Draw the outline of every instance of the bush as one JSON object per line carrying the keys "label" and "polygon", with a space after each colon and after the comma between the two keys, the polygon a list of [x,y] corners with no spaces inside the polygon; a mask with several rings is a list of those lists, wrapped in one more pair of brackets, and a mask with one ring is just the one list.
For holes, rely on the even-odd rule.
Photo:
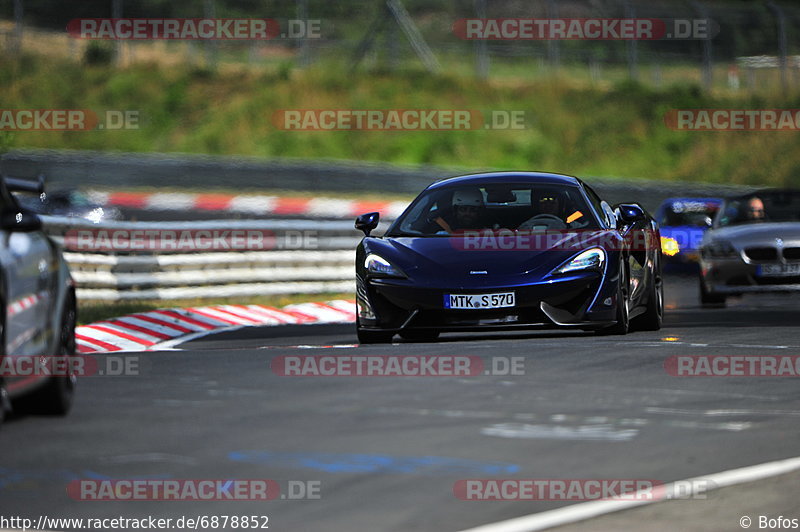
{"label": "bush", "polygon": [[114,51],[111,45],[98,41],[91,41],[84,52],[83,60],[86,65],[93,65],[102,66],[109,65],[112,63],[114,56]]}

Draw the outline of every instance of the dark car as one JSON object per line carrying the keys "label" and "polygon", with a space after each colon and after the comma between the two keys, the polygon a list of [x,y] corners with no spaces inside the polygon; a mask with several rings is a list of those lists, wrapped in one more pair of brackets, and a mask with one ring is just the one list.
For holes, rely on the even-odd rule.
{"label": "dark car", "polygon": [[76,308],[75,287],[60,249],[42,230],[42,224],[38,215],[20,207],[9,190],[41,193],[39,184],[21,181],[0,179],[0,310],[0,347],[0,421],[10,409],[30,412],[63,415],[70,411],[76,380],[74,369]]}
{"label": "dark car", "polygon": [[656,222],[638,204],[623,204],[614,209],[578,178],[559,174],[520,172],[506,172],[461,176],[436,182],[423,191],[381,237],[369,236],[378,225],[379,213],[362,214],[355,223],[366,235],[357,248],[356,269],[359,341],[363,343],[389,342],[396,333],[410,340],[433,340],[443,331],[544,328],[574,328],[614,334],[626,334],[631,326],[654,331],[661,327],[663,309],[660,236]]}
{"label": "dark car", "polygon": [[800,292],[800,190],[784,189],[768,189],[726,199],[715,219],[713,227],[706,233],[701,246],[701,269],[699,282],[700,300],[703,305],[723,306],[728,296],[741,295],[747,293]]}
{"label": "dark car", "polygon": [[41,215],[65,217],[86,219],[96,224],[107,221],[124,219],[119,208],[101,205],[95,202],[84,192],[69,188],[56,189],[34,194],[24,185],[20,179],[5,177],[7,183],[20,185],[18,190],[13,194],[20,206],[31,212]]}

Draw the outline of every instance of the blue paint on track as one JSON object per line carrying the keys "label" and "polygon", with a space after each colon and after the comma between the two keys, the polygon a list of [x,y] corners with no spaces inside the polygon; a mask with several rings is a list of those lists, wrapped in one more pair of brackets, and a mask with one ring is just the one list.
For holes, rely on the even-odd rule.
{"label": "blue paint on track", "polygon": [[504,462],[480,462],[457,458],[434,456],[408,457],[398,457],[389,455],[336,453],[300,452],[240,451],[235,451],[228,455],[232,461],[277,467],[313,469],[330,473],[376,473],[442,475],[449,474],[472,475],[496,475],[517,473],[520,469],[518,465]]}

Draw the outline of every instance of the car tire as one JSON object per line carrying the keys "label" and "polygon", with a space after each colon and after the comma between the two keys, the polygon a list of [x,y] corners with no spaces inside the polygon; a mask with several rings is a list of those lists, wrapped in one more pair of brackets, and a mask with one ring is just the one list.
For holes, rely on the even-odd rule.
{"label": "car tire", "polygon": [[701,274],[699,277],[699,294],[701,305],[704,307],[725,307],[726,301],[726,295],[716,293],[708,291]]}
{"label": "car tire", "polygon": [[618,284],[616,297],[617,303],[616,324],[596,331],[598,335],[626,335],[630,329],[630,314],[628,302],[629,294],[629,289],[627,272],[624,261],[620,265],[620,276]]}
{"label": "car tire", "polygon": [[[71,374],[67,376],[54,376],[44,386],[22,400],[21,410],[29,413],[47,415],[64,416],[68,414],[73,404],[77,375]],[[74,294],[69,294],[65,300],[60,331],[59,344],[57,357],[75,357],[75,344],[76,304]]]}
{"label": "car tire", "polygon": [[664,305],[663,288],[663,278],[660,272],[660,263],[654,264],[654,279],[652,280],[645,312],[640,316],[635,319],[635,325],[637,330],[646,331],[657,331],[661,329],[663,322]]}
{"label": "car tire", "polygon": [[394,332],[389,332],[377,330],[372,330],[357,328],[357,334],[358,340],[360,344],[373,344],[390,343],[394,335]]}
{"label": "car tire", "polygon": [[440,331],[434,330],[407,330],[399,332],[399,334],[403,339],[416,342],[425,342],[434,341],[438,339],[440,335]]}

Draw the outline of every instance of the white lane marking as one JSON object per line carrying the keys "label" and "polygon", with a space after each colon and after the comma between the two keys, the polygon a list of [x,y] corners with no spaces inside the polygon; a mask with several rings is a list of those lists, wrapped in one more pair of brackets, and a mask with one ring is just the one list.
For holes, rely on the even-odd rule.
{"label": "white lane marking", "polygon": [[538,439],[573,440],[629,441],[639,434],[639,429],[627,429],[615,430],[612,425],[583,425],[575,427],[556,425],[534,425],[518,423],[502,423],[481,429],[481,434],[489,436],[508,438]]}
{"label": "white lane marking", "polygon": [[[460,532],[534,532],[581,521],[635,507],[660,502],[659,500],[646,500],[642,497],[638,500],[614,500],[592,501],[484,525],[468,529]],[[676,493],[676,484],[685,490],[689,485],[691,493],[685,493],[686,497],[704,492],[768,478],[800,470],[800,456],[787,459],[775,461],[692,478],[664,485],[665,493]]]}
{"label": "white lane marking", "polygon": [[718,417],[723,416],[760,415],[800,416],[800,411],[792,410],[765,410],[743,409],[727,409],[705,410],[695,410],[653,407],[644,408],[647,413],[664,414],[694,415]]}
{"label": "white lane marking", "polygon": [[729,344],[730,347],[744,348],[761,349],[789,349],[790,346],[782,345],[769,345],[747,344]]}
{"label": "white lane marking", "polygon": [[665,425],[679,428],[702,429],[707,429],[737,432],[750,429],[753,425],[753,423],[747,421],[739,422],[705,423],[696,421],[689,421],[671,420],[664,422]]}
{"label": "white lane marking", "polygon": [[633,341],[631,342],[617,342],[616,345],[636,346],[647,347],[682,346],[708,348],[726,348],[749,349],[767,349],[780,350],[800,348],[800,346],[778,345],[748,344],[740,344],[736,343],[730,344],[718,344],[698,343],[679,341]]}

